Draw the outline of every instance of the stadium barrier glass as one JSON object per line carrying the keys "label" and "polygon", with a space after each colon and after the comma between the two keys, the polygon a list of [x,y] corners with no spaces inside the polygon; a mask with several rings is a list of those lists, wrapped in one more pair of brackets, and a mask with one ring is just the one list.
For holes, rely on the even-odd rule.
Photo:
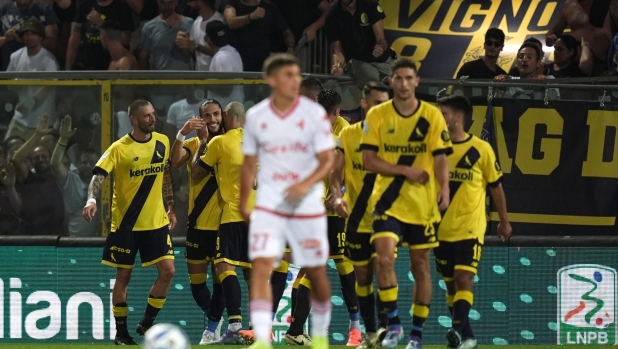
{"label": "stadium barrier glass", "polygon": [[[554,343],[611,344],[616,343],[616,249],[618,238],[551,238],[539,239],[515,237],[507,247],[493,238],[488,238],[475,282],[475,301],[470,314],[473,329],[481,344],[550,344]],[[34,246],[16,245],[16,239],[0,239],[4,266],[0,272],[0,337],[4,343],[45,341],[52,342],[109,342],[114,336],[114,327],[110,299],[115,276],[114,269],[100,265],[102,239],[64,239],[30,239],[29,243],[49,246]],[[184,238],[174,240],[177,272],[165,305],[157,321],[177,324],[187,331],[193,342],[199,341],[203,328],[203,315],[191,296],[186,267],[182,257]],[[444,297],[445,285],[431,268],[434,293],[424,335],[426,344],[442,344],[445,331],[451,324]],[[143,313],[149,288],[156,276],[156,268],[141,269],[138,258],[129,293],[129,324],[132,329]],[[347,339],[348,315],[339,287],[339,278],[334,264],[330,262],[327,269],[333,290],[333,314],[330,329],[331,344],[344,344]],[[396,268],[400,284],[399,308],[407,331],[411,325],[410,309],[413,280],[408,268],[408,253],[402,250]],[[289,294],[297,269],[290,270],[286,291],[275,320],[275,337],[277,342],[283,338],[290,315]],[[243,324],[248,325],[247,291],[243,286]]]}

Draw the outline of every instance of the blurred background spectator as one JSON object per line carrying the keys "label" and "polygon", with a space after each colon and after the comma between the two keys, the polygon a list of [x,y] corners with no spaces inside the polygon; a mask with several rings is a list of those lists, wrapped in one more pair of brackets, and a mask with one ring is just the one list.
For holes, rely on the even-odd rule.
{"label": "blurred background spectator", "polygon": [[16,188],[17,183],[15,169],[10,158],[6,158],[9,154],[4,146],[0,144],[0,235],[16,235],[20,234],[20,221],[19,217],[22,207],[22,202],[21,197]]}
{"label": "blurred background spectator", "polygon": [[162,70],[192,70],[192,56],[190,51],[186,49],[182,49],[176,44],[175,40],[179,32],[188,32],[191,28],[194,21],[175,12],[178,0],[157,0],[160,14],[145,24],[142,30],[139,55],[139,61],[141,69]]}
{"label": "blurred background spectator", "polygon": [[[544,58],[543,45],[540,40],[534,37],[531,37],[525,40],[524,39],[524,44],[526,43],[530,43],[536,46],[543,56],[543,60]],[[517,59],[516,59],[513,65],[510,70],[509,69],[508,75],[514,77],[518,77],[519,75],[519,70],[517,67]],[[537,71],[537,75],[542,75],[544,72],[544,66],[541,66]]]}
{"label": "blurred background spectator", "polygon": [[187,49],[195,53],[195,70],[202,71],[209,71],[212,58],[215,52],[213,48],[206,42],[206,30],[207,24],[213,21],[219,21],[224,22],[223,15],[215,10],[216,3],[215,0],[191,0],[187,4],[199,12],[189,33],[179,32],[176,41],[178,46],[183,49]]}
{"label": "blurred background spectator", "polygon": [[456,78],[459,79],[463,77],[466,77],[470,79],[492,79],[496,76],[506,74],[506,71],[497,65],[497,63],[500,53],[504,47],[505,35],[503,31],[497,28],[491,28],[486,32],[484,46],[485,52],[484,56],[476,60],[464,64],[458,72]]}
{"label": "blurred background spectator", "polygon": [[262,72],[262,66],[265,60],[270,54],[275,46],[272,42],[273,38],[282,38],[285,43],[286,52],[294,54],[295,39],[276,5],[266,0],[229,0],[224,12],[225,19],[230,29],[230,43],[239,53],[242,59],[244,71]]}
{"label": "blurred background spectator", "polygon": [[108,68],[108,70],[136,70],[140,68],[136,58],[123,43],[123,33],[122,29],[118,23],[106,20],[100,30],[101,46],[109,53],[110,61]]}
{"label": "blurred background spectator", "polygon": [[545,65],[545,69],[546,75],[550,75],[556,78],[571,78],[586,77],[591,75],[594,67],[594,58],[590,49],[585,43],[584,38],[582,38],[581,52],[581,58],[579,52],[580,45],[574,37],[567,34],[563,34],[554,42],[554,62]]}
{"label": "blurred background spectator", "polygon": [[135,29],[134,19],[130,8],[124,0],[83,0],[77,7],[75,18],[72,24],[72,28],[67,50],[65,66],[66,70],[108,70],[110,62],[110,55],[103,47],[101,43],[100,27],[107,21],[116,23],[116,29],[121,30],[121,41],[127,48],[130,41],[131,34]]}
{"label": "blurred background spectator", "polygon": [[33,18],[44,24],[44,37],[43,46],[48,50],[53,51],[57,43],[58,27],[59,20],[51,5],[31,0],[14,0],[16,1],[7,2],[0,6],[0,19],[1,25],[0,32],[0,46],[2,49],[2,70],[6,70],[9,64],[11,54],[25,46],[18,33],[28,19]]}
{"label": "blurred background spectator", "polygon": [[[191,117],[199,115],[199,108],[202,102],[205,98],[205,94],[203,90],[195,86],[184,86],[185,98],[179,101],[175,102],[171,105],[167,114],[167,123],[176,127],[176,131],[179,131],[182,127]],[[186,137],[187,139],[198,136],[195,131],[191,131]]]}
{"label": "blurred background spectator", "polygon": [[[213,48],[215,53],[211,63],[210,71],[217,72],[243,72],[243,63],[239,53],[234,47],[230,46],[229,31],[227,27],[223,22],[217,21],[212,21],[207,26],[206,31],[208,44]],[[209,85],[208,94],[208,98],[217,100],[223,107],[234,101],[240,102],[244,102],[244,93],[242,85]]]}
{"label": "blurred background spectator", "polygon": [[[47,114],[53,117],[49,118],[50,124],[53,124],[55,112],[55,88],[44,86],[25,86],[23,87],[15,87],[19,94],[19,101],[15,109],[15,114],[9,125],[6,137],[17,135],[24,139],[30,138],[34,133],[40,115]],[[55,58],[49,51],[42,46],[42,42],[45,37],[45,31],[43,23],[32,17],[26,21],[19,31],[19,36],[26,46],[18,50],[11,55],[8,71],[56,71],[58,68]]]}
{"label": "blurred background spectator", "polygon": [[[312,42],[316,37],[318,32],[324,25],[325,21],[325,17],[330,8],[330,3],[326,0],[297,0],[293,1],[285,0],[271,0],[279,9],[287,25],[294,37],[296,45],[305,35],[307,42]],[[285,52],[287,48],[285,41],[280,37],[275,36],[272,40],[272,52]]]}

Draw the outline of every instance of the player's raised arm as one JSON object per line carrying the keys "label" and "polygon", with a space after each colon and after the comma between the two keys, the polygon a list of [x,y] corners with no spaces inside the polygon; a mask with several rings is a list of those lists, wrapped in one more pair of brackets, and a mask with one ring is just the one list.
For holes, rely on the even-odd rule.
{"label": "player's raised arm", "polygon": [[[184,164],[188,160],[191,155],[184,147],[185,136],[193,130],[206,129],[206,139],[208,135],[205,122],[201,117],[194,116],[188,120],[179,131],[175,140],[172,146],[170,157],[171,163],[172,168],[178,168]],[[196,154],[202,154],[203,150],[202,148],[202,152],[196,152]],[[200,140],[202,139],[200,136]]]}
{"label": "player's raised arm", "polygon": [[175,210],[174,196],[173,183],[174,183],[172,171],[170,163],[168,162],[165,167],[163,183],[163,194],[165,198],[168,208],[167,216],[170,222],[170,230],[174,229],[177,221]]}

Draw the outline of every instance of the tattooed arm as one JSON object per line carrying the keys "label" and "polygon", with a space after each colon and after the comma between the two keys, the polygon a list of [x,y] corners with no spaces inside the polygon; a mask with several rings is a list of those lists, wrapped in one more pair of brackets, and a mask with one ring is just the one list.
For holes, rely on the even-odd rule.
{"label": "tattooed arm", "polygon": [[105,176],[101,174],[95,174],[92,178],[88,188],[88,200],[84,208],[82,214],[85,220],[89,222],[92,220],[96,213],[97,209],[96,200],[96,196],[99,192],[102,183],[105,178]]}
{"label": "tattooed arm", "polygon": [[163,190],[163,194],[165,198],[168,208],[168,216],[170,223],[170,229],[174,229],[177,222],[175,211],[174,195],[173,184],[173,178],[171,166],[170,161],[166,165],[164,173]]}

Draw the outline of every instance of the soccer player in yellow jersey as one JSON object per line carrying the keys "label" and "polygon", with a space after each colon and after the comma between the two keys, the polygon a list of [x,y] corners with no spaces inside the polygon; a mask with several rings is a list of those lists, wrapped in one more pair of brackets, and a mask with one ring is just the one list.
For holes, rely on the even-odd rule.
{"label": "soccer player in yellow jersey", "polygon": [[[218,101],[211,99],[207,99],[200,105],[199,112],[200,116],[189,119],[178,132],[177,138],[173,144],[170,158],[172,167],[177,168],[186,165],[190,178],[188,224],[185,253],[192,295],[197,304],[204,312],[208,319],[200,344],[204,345],[213,343],[218,340],[216,333],[224,308],[223,290],[212,264],[213,291],[212,296],[206,283],[209,264],[215,260],[217,241],[223,206],[223,202],[215,176],[211,173],[201,179],[195,180],[191,178],[192,169],[199,167],[198,161],[203,154],[208,143],[213,137],[223,133],[222,118],[222,108]],[[197,130],[197,136],[185,141],[185,136],[193,130]]]}
{"label": "soccer player in yellow jersey", "polygon": [[395,259],[394,252],[398,244],[409,248],[411,269],[415,282],[412,327],[406,349],[422,348],[422,331],[428,314],[431,297],[431,280],[429,266],[429,250],[438,246],[435,227],[440,220],[440,212],[447,209],[449,202],[448,166],[447,155],[453,151],[445,121],[438,109],[416,98],[414,93],[419,81],[415,64],[409,59],[399,59],[393,63],[390,80],[394,95],[392,100],[372,108],[369,112],[364,123],[361,144],[364,168],[377,174],[371,200],[375,203],[372,241],[376,250],[376,275],[379,288],[378,293],[381,303],[380,313],[388,314],[389,327],[381,346],[387,348],[395,348],[403,334],[397,307],[398,285],[394,269]]}
{"label": "soccer player in yellow jersey", "polygon": [[[361,344],[360,349],[372,348],[376,347],[380,332],[377,329],[375,315],[375,301],[373,289],[373,257],[375,250],[370,242],[372,227],[373,206],[369,205],[369,201],[375,182],[376,174],[367,172],[363,165],[361,149],[359,149],[362,136],[363,123],[359,122],[342,130],[340,135],[335,158],[335,167],[331,175],[331,191],[335,198],[335,208],[340,217],[347,218],[347,223],[345,232],[346,244],[346,259],[350,261],[354,268],[356,276],[356,293],[359,301],[360,313],[365,325],[366,334]],[[366,112],[371,108],[388,100],[389,96],[387,87],[377,82],[371,82],[365,85],[361,102],[361,108]],[[344,177],[345,181],[346,192],[342,199],[342,187]],[[386,321],[380,322],[381,327],[387,327]]]}
{"label": "soccer player in yellow jersey", "polygon": [[490,144],[464,131],[464,125],[472,114],[472,107],[466,97],[454,95],[439,99],[438,104],[448,125],[454,152],[449,157],[450,183],[450,205],[444,214],[438,230],[440,246],[433,250],[438,271],[444,279],[447,287],[447,302],[453,318],[453,327],[449,329],[446,336],[449,348],[471,349],[478,347],[470,326],[468,315],[473,302],[473,280],[479,262],[487,224],[485,208],[486,186],[488,185],[500,219],[498,226],[498,234],[504,242],[510,238],[512,229],[508,219],[505,195],[501,184],[502,173],[494,152]]}
{"label": "soccer player in yellow jersey", "polygon": [[[169,139],[164,135],[154,132],[156,118],[154,109],[150,102],[143,100],[135,100],[129,107],[128,113],[134,128],[132,132],[112,144],[101,157],[95,166],[88,190],[88,201],[83,210],[83,217],[90,222],[97,211],[96,196],[104,179],[109,173],[114,172],[114,194],[112,204],[112,219],[110,233],[107,237],[103,253],[102,263],[116,268],[116,280],[112,293],[113,314],[116,322],[115,345],[137,345],[127,331],[127,291],[138,250],[144,267],[156,265],[159,275],[151,289],[144,315],[135,332],[142,336],[152,326],[156,316],[164,304],[175,271],[174,262],[174,252],[169,232],[176,224],[173,196],[173,180],[169,160]],[[164,194],[169,210],[167,214],[163,201]]]}
{"label": "soccer player in yellow jersey", "polygon": [[209,142],[205,152],[198,161],[201,171],[192,171],[192,180],[197,180],[210,173],[215,176],[224,203],[218,237],[215,260],[216,273],[221,283],[224,292],[229,324],[228,329],[221,338],[221,343],[238,343],[242,341],[240,334],[242,327],[241,306],[242,294],[235,269],[239,267],[243,269],[245,280],[249,281],[251,265],[248,256],[248,228],[239,210],[240,188],[240,168],[244,159],[241,148],[245,110],[240,102],[232,102],[226,108],[223,117],[226,133],[222,135],[215,137]]}

